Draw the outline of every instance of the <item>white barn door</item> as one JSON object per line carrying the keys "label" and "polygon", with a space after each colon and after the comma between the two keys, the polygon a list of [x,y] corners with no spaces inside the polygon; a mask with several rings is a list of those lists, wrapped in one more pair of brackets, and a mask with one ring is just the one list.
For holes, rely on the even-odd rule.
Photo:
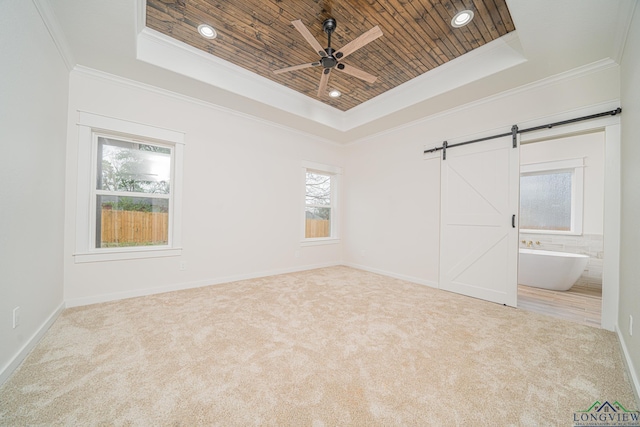
{"label": "white barn door", "polygon": [[511,136],[457,147],[446,150],[446,159],[441,161],[441,195],[440,288],[446,290],[515,307],[517,303],[518,226],[517,219],[519,200],[519,148],[512,148]]}

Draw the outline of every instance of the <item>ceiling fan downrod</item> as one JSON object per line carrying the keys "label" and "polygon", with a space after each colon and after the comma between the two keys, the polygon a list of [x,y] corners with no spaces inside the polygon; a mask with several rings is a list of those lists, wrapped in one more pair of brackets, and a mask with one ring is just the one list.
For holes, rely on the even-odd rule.
{"label": "ceiling fan downrod", "polygon": [[328,69],[333,68],[337,65],[337,59],[333,55],[335,51],[331,46],[331,35],[335,30],[337,26],[337,21],[333,18],[327,18],[323,23],[323,31],[327,34],[328,38],[328,45],[325,51],[327,53],[327,57],[323,57],[321,60],[321,63],[324,69]]}

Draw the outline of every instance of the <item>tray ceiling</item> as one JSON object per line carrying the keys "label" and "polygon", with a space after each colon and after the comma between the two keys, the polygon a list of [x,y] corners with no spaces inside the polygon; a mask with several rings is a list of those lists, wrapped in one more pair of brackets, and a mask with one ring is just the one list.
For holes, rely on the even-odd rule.
{"label": "tray ceiling", "polygon": [[[415,0],[411,1],[345,0],[252,0],[226,1],[201,0],[147,0],[146,13],[146,25],[150,28],[345,112],[346,111],[510,32],[515,28],[505,0]],[[377,77],[376,82],[370,83],[345,73],[332,72],[326,89],[338,89],[343,95],[338,98],[330,98],[327,93],[318,97],[318,87],[322,71],[321,67],[306,68],[277,75],[273,71],[282,68],[317,61],[319,56],[290,22],[300,19],[323,47],[327,47],[327,37],[322,28],[322,22],[329,17],[336,19],[337,27],[331,38],[331,46],[337,50],[378,24],[384,35],[344,58],[344,64],[360,69]],[[473,10],[475,17],[470,24],[461,28],[451,27],[451,20],[456,13],[465,9]],[[213,26],[219,35],[213,40],[205,39],[198,34],[197,27],[204,23]]]}

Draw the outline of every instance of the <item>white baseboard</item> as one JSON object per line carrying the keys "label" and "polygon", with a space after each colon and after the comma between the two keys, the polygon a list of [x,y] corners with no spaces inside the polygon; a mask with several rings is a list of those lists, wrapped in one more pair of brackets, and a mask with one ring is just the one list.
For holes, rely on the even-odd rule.
{"label": "white baseboard", "polygon": [[342,265],[386,276],[418,284],[427,286],[438,289],[439,285],[437,282],[421,279],[411,276],[399,274],[383,270],[373,268],[366,266],[353,263],[342,263]]}
{"label": "white baseboard", "polygon": [[316,264],[264,271],[246,274],[242,274],[189,282],[173,284],[159,287],[103,294],[87,297],[75,298],[66,300],[66,307],[75,307],[120,300],[169,292],[189,289],[225,283],[258,278],[309,270],[340,265],[340,261],[333,263],[326,263]]}
{"label": "white baseboard", "polygon": [[33,349],[40,341],[44,335],[66,307],[63,301],[27,341],[18,352],[0,371],[0,386],[6,382]]}
{"label": "white baseboard", "polygon": [[622,350],[624,360],[628,376],[629,376],[636,400],[636,408],[640,408],[640,383],[637,372],[634,366],[627,348],[621,331],[616,323],[615,328],[620,346]]}

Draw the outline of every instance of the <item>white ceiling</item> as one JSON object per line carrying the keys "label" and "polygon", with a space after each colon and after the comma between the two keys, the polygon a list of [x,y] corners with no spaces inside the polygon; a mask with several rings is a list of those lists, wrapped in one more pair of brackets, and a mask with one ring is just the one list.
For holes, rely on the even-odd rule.
{"label": "white ceiling", "polygon": [[35,0],[70,68],[78,66],[100,71],[165,89],[341,143],[347,143],[489,96],[577,68],[600,62],[619,62],[636,0],[507,0],[516,31],[346,112],[338,110],[153,31],[144,28],[144,0]]}

